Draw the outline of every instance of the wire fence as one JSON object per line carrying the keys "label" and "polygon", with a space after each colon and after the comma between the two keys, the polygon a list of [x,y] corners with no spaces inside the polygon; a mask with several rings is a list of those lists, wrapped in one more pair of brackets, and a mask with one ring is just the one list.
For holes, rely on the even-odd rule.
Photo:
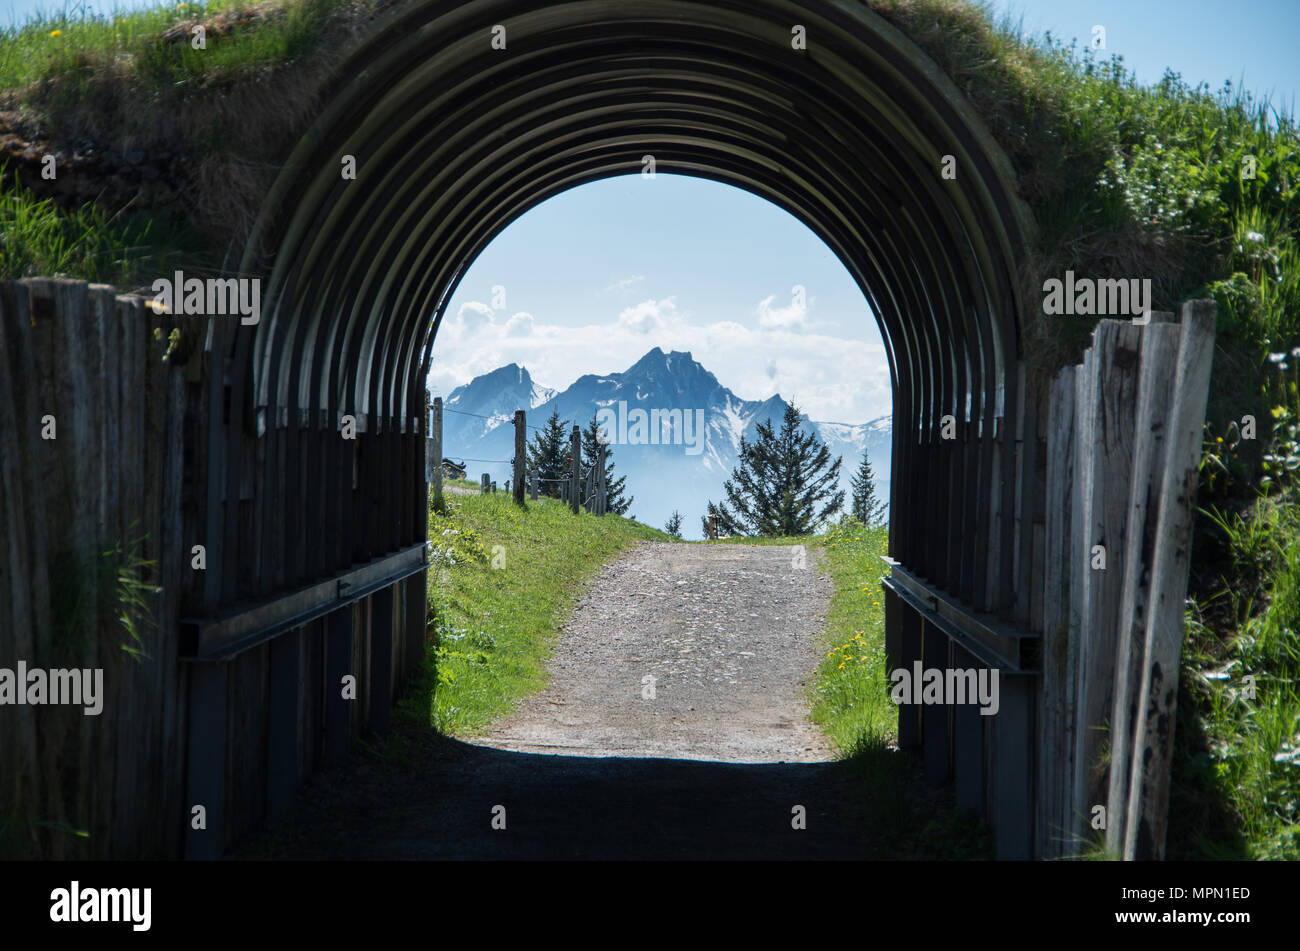
{"label": "wire fence", "polygon": [[[497,420],[507,422],[513,422],[513,416],[497,415],[487,415],[471,413],[448,408],[444,404],[443,413],[450,413],[488,420]],[[526,428],[538,432],[543,431],[541,427],[526,424]]]}

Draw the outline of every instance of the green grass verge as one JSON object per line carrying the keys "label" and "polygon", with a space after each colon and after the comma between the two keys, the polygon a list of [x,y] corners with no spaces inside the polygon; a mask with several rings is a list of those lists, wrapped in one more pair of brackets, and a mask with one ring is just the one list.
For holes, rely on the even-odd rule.
{"label": "green grass verge", "polygon": [[975,860],[995,857],[989,827],[982,818],[954,809],[939,807],[917,792],[925,788],[918,759],[896,750],[898,710],[889,697],[889,679],[885,655],[885,623],[881,579],[887,574],[880,557],[887,553],[887,527],[870,528],[849,518],[814,539],[790,539],[825,551],[823,565],[834,585],[824,638],[825,654],[809,693],[813,720],[824,730],[841,756],[856,770],[880,823],[882,858]]}
{"label": "green grass verge", "polygon": [[446,495],[447,514],[430,513],[429,534],[432,544],[429,596],[433,639],[427,656],[436,678],[429,714],[432,726],[448,735],[471,736],[511,709],[517,700],[545,686],[545,663],[558,629],[585,584],[605,564],[639,540],[674,541],[668,534],[617,516],[593,516],[584,511],[576,515],[555,499],[541,499],[520,509],[506,492],[481,495]]}
{"label": "green grass verge", "polygon": [[1246,514],[1209,511],[1230,564],[1216,592],[1189,604],[1182,660],[1168,849],[1170,859],[1300,859],[1300,490],[1293,488],[1267,497]]}

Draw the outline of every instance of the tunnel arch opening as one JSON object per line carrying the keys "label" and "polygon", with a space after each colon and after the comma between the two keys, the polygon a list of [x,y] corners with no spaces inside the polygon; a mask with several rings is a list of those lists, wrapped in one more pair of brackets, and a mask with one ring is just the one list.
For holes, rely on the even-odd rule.
{"label": "tunnel arch opening", "polygon": [[[1016,418],[1022,394],[1019,275],[1033,221],[1014,189],[1009,163],[951,81],[919,48],[864,4],[658,0],[642,3],[479,0],[467,5],[425,0],[380,18],[344,63],[316,123],[291,154],[264,205],[240,266],[242,273],[266,273],[263,315],[256,332],[223,342],[232,358],[232,408],[280,424],[355,414],[368,428],[418,427],[432,348],[447,302],[468,265],[505,227],[535,205],[578,184],[640,170],[651,155],[658,170],[717,180],[764,197],[799,219],[836,253],[869,301],[888,353],[894,394],[891,554],[968,598],[983,587],[968,568],[978,551],[1012,548],[1011,519],[995,524],[989,509],[1013,506],[1011,479],[995,487],[994,458],[1010,452],[997,420]],[[959,473],[930,450],[948,416],[979,449]],[[1012,599],[1010,575],[979,599],[995,610]],[[344,179],[340,163],[349,155],[356,159],[357,178]],[[949,525],[947,546],[933,544],[939,525]],[[806,49],[792,42],[795,27],[804,27]]]}

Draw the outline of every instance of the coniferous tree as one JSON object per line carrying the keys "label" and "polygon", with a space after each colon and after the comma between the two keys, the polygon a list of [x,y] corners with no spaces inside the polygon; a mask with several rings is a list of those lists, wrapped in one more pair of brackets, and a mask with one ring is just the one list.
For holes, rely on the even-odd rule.
{"label": "coniferous tree", "polygon": [[613,452],[608,443],[603,437],[597,422],[597,417],[595,412],[588,427],[582,432],[582,448],[583,452],[582,477],[584,486],[588,474],[596,465],[599,457],[598,452],[600,445],[605,444],[605,470],[607,511],[613,514],[624,515],[634,500],[634,496],[624,497],[625,491],[626,476],[613,477],[614,465],[612,461]]}
{"label": "coniferous tree", "polygon": [[665,531],[669,534],[677,538],[682,538],[681,525],[682,519],[679,511],[674,510],[665,526]]}
{"label": "coniferous tree", "polygon": [[[569,437],[557,411],[553,411],[545,426],[536,433],[528,447],[528,469],[538,469],[539,478],[543,480],[556,480],[568,476],[568,460]],[[558,481],[541,481],[540,494],[560,498],[560,487]]]}
{"label": "coniferous tree", "polygon": [[810,534],[817,526],[843,507],[845,492],[837,488],[841,459],[831,460],[830,453],[814,433],[802,431],[799,412],[793,404],[787,404],[780,431],[776,433],[770,422],[758,423],[758,439],[752,444],[742,437],[739,465],[724,484],[727,500],[716,504],[709,502],[708,512],[718,515],[719,533],[742,535],[795,536]]}
{"label": "coniferous tree", "polygon": [[865,447],[864,454],[858,471],[851,479],[852,496],[851,507],[851,514],[870,528],[885,522],[886,503],[876,497],[874,485],[874,476]]}

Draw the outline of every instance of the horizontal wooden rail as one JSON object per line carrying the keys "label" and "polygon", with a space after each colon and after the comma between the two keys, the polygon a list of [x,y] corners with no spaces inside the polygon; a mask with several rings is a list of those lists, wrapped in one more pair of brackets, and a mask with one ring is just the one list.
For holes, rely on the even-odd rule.
{"label": "horizontal wooden rail", "polygon": [[248,605],[239,606],[210,618],[181,620],[182,643],[180,660],[194,662],[215,662],[226,661],[243,652],[402,580],[427,568],[426,543],[421,543],[297,590]]}

